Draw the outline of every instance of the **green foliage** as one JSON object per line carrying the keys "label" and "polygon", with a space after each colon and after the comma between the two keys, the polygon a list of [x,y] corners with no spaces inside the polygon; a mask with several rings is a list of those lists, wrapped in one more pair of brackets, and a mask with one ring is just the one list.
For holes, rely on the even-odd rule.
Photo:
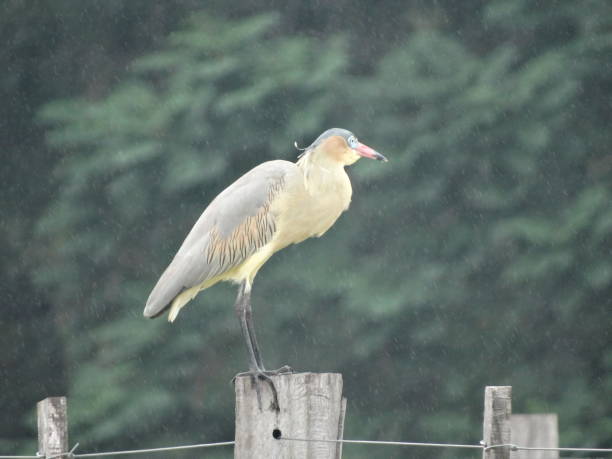
{"label": "green foliage", "polygon": [[[609,105],[612,7],[602,2],[557,2],[554,8],[526,0],[459,3],[451,0],[407,8],[393,2],[371,15],[379,20],[380,40],[359,26],[370,13],[366,2],[353,4],[352,15],[330,18],[328,6],[312,12],[314,20],[293,6],[271,13],[254,6],[228,17],[220,6],[206,6],[168,36],[166,44],[131,61],[126,75],[100,93],[52,101],[37,113],[48,144],[60,158],[53,169],[54,193],[36,220],[30,280],[51,299],[56,326],[63,337],[71,415],[71,435],[89,448],[110,448],[230,439],[233,434],[233,393],[227,381],[244,367],[243,345],[231,308],[235,293],[231,286],[218,286],[203,293],[183,311],[175,324],[141,319],[141,310],[150,288],[205,205],[230,182],[261,161],[277,158],[294,159],[293,139],[304,145],[329,126],[347,127],[390,158],[388,165],[362,161],[350,169],[355,193],[351,208],[327,235],[276,254],[257,277],[253,298],[260,339],[269,367],[290,363],[299,370],[343,372],[349,405],[345,437],[464,442],[479,439],[483,385],[513,384],[515,412],[558,411],[563,444],[602,446],[609,442],[612,405],[604,399],[612,386],[612,346],[610,324],[612,217]],[[370,457],[372,451],[346,447],[349,457]],[[426,457],[457,457],[459,453],[417,452]],[[403,457],[404,451],[388,451],[389,457]],[[306,24],[294,29],[296,14]]]}
{"label": "green foliage", "polygon": [[[51,145],[70,152],[56,171],[63,188],[38,227],[39,240],[48,242],[55,263],[43,264],[36,272],[37,283],[50,290],[70,320],[65,333],[79,327],[89,336],[85,346],[78,339],[69,353],[69,360],[79,362],[72,371],[70,397],[77,406],[71,417],[76,433],[89,442],[108,442],[129,429],[134,436],[158,431],[180,410],[182,418],[203,419],[202,404],[193,404],[195,378],[205,370],[203,383],[222,393],[227,381],[243,366],[236,364],[213,376],[201,366],[213,366],[231,318],[231,296],[210,304],[199,320],[171,329],[161,321],[146,323],[141,318],[142,305],[152,280],[176,249],[176,245],[201,208],[223,185],[236,178],[235,170],[244,170],[259,162],[286,154],[282,140],[285,130],[302,134],[296,126],[317,128],[319,120],[331,115],[335,105],[329,101],[338,87],[335,78],[344,67],[345,57],[341,39],[318,43],[302,37],[275,37],[278,16],[263,15],[232,22],[201,13],[194,16],[185,29],[171,35],[166,49],[134,61],[133,75],[98,103],[82,99],[53,102],[41,110],[41,121],[54,127],[47,138]],[[137,373],[151,375],[136,396],[124,388]],[[228,436],[232,427],[225,419],[221,427],[187,428],[186,433],[210,435],[220,429]],[[224,396],[218,405],[229,413],[232,399]],[[230,334],[232,352],[239,342],[238,334]],[[134,428],[134,419],[157,419]],[[270,125],[270,119],[284,119],[284,124]],[[75,296],[83,306],[75,310]],[[304,82],[305,72],[313,77]],[[61,282],[68,277],[77,282]],[[165,438],[155,434],[156,442]]]}

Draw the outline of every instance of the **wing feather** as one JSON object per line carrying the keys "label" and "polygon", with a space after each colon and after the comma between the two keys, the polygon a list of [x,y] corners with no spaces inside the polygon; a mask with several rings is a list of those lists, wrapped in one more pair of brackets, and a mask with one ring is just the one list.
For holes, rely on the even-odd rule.
{"label": "wing feather", "polygon": [[145,317],[155,317],[164,312],[181,292],[201,284],[207,280],[217,277],[237,266],[270,241],[276,230],[276,217],[271,211],[271,203],[283,190],[288,177],[294,176],[298,172],[296,164],[286,161],[277,160],[264,163],[256,167],[241,177],[216,197],[204,211],[182,244],[174,258],[162,275],[149,296],[144,311]]}

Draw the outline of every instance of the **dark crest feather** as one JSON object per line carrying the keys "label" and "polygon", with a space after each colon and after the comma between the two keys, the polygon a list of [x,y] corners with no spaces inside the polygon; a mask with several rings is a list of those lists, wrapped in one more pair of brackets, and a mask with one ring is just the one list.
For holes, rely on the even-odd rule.
{"label": "dark crest feather", "polygon": [[300,148],[297,143],[297,140],[294,144],[295,148],[302,152],[299,154],[298,158],[300,158],[306,154],[309,151],[315,148],[324,140],[329,137],[334,136],[340,136],[348,141],[348,138],[354,135],[353,133],[345,129],[339,128],[332,128],[325,131],[309,146],[304,148]]}

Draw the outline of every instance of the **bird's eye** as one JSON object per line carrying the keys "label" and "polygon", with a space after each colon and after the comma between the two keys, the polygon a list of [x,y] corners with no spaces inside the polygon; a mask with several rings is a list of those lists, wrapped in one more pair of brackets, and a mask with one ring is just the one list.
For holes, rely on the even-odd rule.
{"label": "bird's eye", "polygon": [[357,146],[358,142],[356,138],[357,137],[352,136],[348,138],[348,143],[351,148],[355,148]]}

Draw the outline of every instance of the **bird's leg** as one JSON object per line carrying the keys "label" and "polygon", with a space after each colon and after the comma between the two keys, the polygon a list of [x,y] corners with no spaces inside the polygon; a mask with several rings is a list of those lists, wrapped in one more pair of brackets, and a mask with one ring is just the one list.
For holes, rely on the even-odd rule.
{"label": "bird's leg", "polygon": [[246,345],[250,360],[249,367],[250,371],[254,371],[265,372],[261,359],[261,355],[256,340],[252,324],[252,310],[250,302],[250,289],[245,280],[240,286],[236,303],[236,313],[240,322],[241,328]]}
{"label": "bird's leg", "polygon": [[250,299],[250,286],[246,280],[240,285],[235,307],[237,315],[239,319],[243,336],[245,340],[250,359],[249,372],[240,373],[235,377],[250,375],[254,384],[260,410],[262,409],[259,380],[265,380],[269,385],[273,395],[273,408],[277,411],[279,410],[278,397],[276,388],[268,373],[264,368],[256,339],[252,321],[252,311]]}
{"label": "bird's leg", "polygon": [[253,351],[252,354],[256,363],[256,368],[266,375],[271,376],[281,374],[293,373],[293,369],[287,365],[275,370],[265,370],[257,341],[253,323],[252,310],[250,298],[250,286],[245,286],[243,293],[243,297],[246,302],[246,306],[244,315],[245,319],[247,332],[249,337],[251,346]]}

